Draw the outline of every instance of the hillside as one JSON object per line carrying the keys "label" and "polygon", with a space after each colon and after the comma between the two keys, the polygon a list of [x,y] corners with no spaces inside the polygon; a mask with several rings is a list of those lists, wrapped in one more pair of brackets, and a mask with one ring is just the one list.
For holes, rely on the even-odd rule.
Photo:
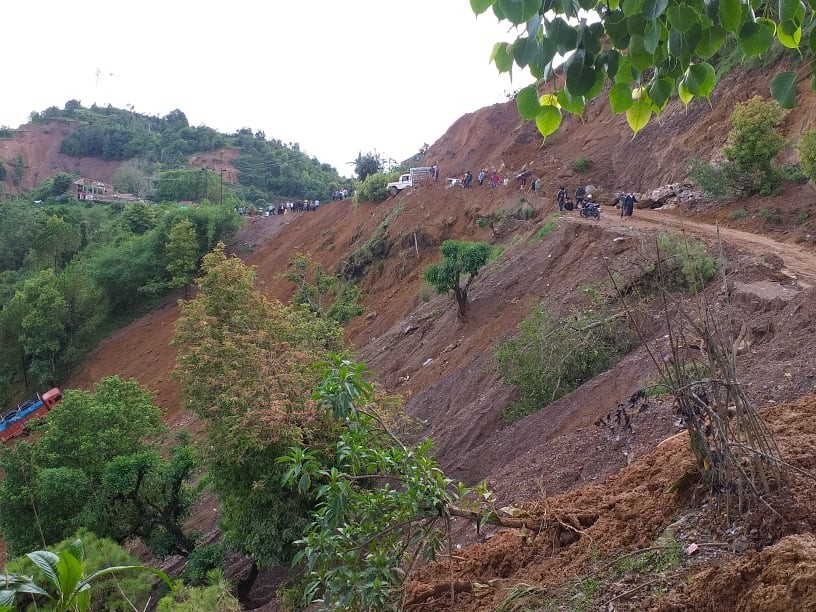
{"label": "hillside", "polygon": [[[760,507],[741,524],[727,529],[707,519],[702,490],[682,496],[666,493],[691,462],[669,401],[654,400],[647,411],[634,415],[632,432],[614,431],[593,425],[653,377],[653,365],[643,348],[633,351],[621,363],[550,406],[508,427],[501,416],[514,391],[502,384],[492,364],[491,351],[514,331],[534,303],[544,303],[552,313],[564,313],[580,299],[580,289],[606,278],[606,261],[626,269],[655,234],[670,228],[693,235],[713,246],[719,233],[728,265],[728,291],[737,328],[745,324],[747,344],[738,368],[749,399],[766,410],[787,460],[803,470],[812,470],[816,435],[813,428],[814,380],[816,255],[809,220],[801,221],[802,201],[813,202],[812,186],[791,186],[779,197],[636,212],[625,220],[607,205],[599,222],[582,220],[574,213],[555,218],[555,229],[537,238],[553,209],[556,188],[591,183],[609,193],[622,189],[643,192],[686,179],[688,159],[715,157],[725,141],[733,104],[767,90],[767,75],[731,73],[719,86],[711,105],[671,103],[664,116],[633,139],[622,116],[613,117],[604,102],[591,106],[584,123],[573,117],[543,145],[531,124],[521,124],[513,103],[495,105],[462,117],[429,149],[424,162],[440,164],[442,176],[455,176],[484,167],[512,175],[525,166],[543,179],[541,193],[524,194],[515,183],[497,188],[447,189],[442,181],[412,189],[379,205],[332,202],[315,213],[251,219],[232,248],[256,270],[268,295],[288,299],[292,286],[278,275],[296,252],[307,252],[331,271],[385,225],[380,249],[371,249],[362,283],[367,311],[350,325],[346,336],[386,388],[405,397],[407,413],[425,422],[423,432],[434,439],[438,459],[451,476],[472,483],[488,478],[501,506],[529,503],[528,516],[559,518],[544,532],[525,537],[513,529],[481,534],[479,544],[456,552],[455,562],[424,567],[410,587],[408,602],[431,609],[495,609],[520,583],[551,591],[597,574],[601,563],[618,552],[653,546],[670,526],[681,544],[715,543],[677,567],[660,583],[663,594],[630,576],[604,588],[603,601],[616,598],[612,609],[712,609],[725,602],[709,598],[715,587],[736,608],[807,609],[814,592],[816,559],[811,487],[792,486],[790,503],[773,500],[778,516]],[[175,298],[106,340],[65,386],[87,388],[108,373],[136,378],[154,391],[172,427],[196,430],[196,419],[180,410],[178,385],[171,376],[175,356],[169,345],[177,312]],[[466,323],[458,320],[449,296],[420,297],[420,270],[438,258],[438,245],[447,238],[484,240],[506,248],[471,287],[472,310]],[[791,139],[813,125],[816,98],[810,93],[787,118],[783,129]],[[480,229],[475,219],[518,208],[521,196],[539,213],[531,220],[508,219]],[[754,212],[773,207],[780,221],[769,227],[760,214],[732,220],[727,213],[738,206]],[[572,170],[578,156],[590,161],[586,174]],[[784,579],[798,563],[800,578],[793,584]],[[463,529],[461,545],[473,543],[475,535]],[[259,595],[246,601],[253,608],[265,603]],[[722,288],[714,287],[713,299],[723,301]],[[197,522],[211,528],[212,513]]]}

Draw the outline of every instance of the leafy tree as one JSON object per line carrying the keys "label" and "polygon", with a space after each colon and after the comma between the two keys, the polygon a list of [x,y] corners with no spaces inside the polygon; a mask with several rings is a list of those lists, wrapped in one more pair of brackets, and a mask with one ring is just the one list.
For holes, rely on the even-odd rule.
{"label": "leafy tree", "polygon": [[380,202],[384,201],[388,198],[388,194],[386,190],[387,183],[389,182],[389,175],[377,172],[368,176],[356,190],[355,195],[355,203],[368,202]]}
{"label": "leafy tree", "polygon": [[7,170],[4,163],[0,160],[0,182],[2,182],[6,180],[7,174]]}
{"label": "leafy tree", "polygon": [[15,270],[21,267],[31,244],[31,237],[36,236],[41,232],[45,222],[45,217],[42,210],[20,199],[15,199],[0,200],[0,218],[4,219],[0,227],[0,270]]}
{"label": "leafy tree", "polygon": [[278,461],[287,468],[283,479],[293,491],[320,500],[298,544],[300,549],[295,559],[305,570],[301,605],[308,605],[317,600],[328,609],[380,610],[391,609],[398,603],[407,568],[419,559],[431,559],[439,551],[450,528],[452,515],[487,520],[490,516],[471,510],[465,513],[457,505],[473,493],[481,494],[483,502],[491,499],[483,485],[471,490],[446,478],[431,455],[432,443],[428,440],[415,447],[405,446],[389,428],[390,416],[378,402],[372,386],[364,377],[364,366],[334,356],[325,366],[323,379],[316,394],[322,407],[344,425],[332,451],[327,453],[321,449],[294,447]]}
{"label": "leafy tree", "polygon": [[280,478],[283,470],[275,461],[291,446],[307,439],[315,445],[326,439],[330,423],[317,411],[309,393],[316,385],[320,375],[310,364],[325,359],[327,349],[337,350],[341,342],[341,329],[333,322],[304,310],[267,300],[254,286],[255,273],[235,257],[226,258],[223,243],[204,257],[197,296],[183,306],[174,341],[180,350],[177,374],[182,382],[184,404],[208,423],[205,457],[213,488],[222,500],[222,518],[225,535],[236,547],[251,554],[262,566],[286,561],[292,554],[290,543],[298,537],[314,500],[284,491]]}
{"label": "leafy tree", "polygon": [[[557,130],[562,118],[562,110],[580,115],[591,100],[606,92],[613,112],[624,113],[632,130],[636,133],[646,125],[653,114],[661,112],[675,93],[686,105],[696,98],[709,98],[716,84],[715,68],[709,62],[722,49],[727,37],[735,40],[745,57],[765,55],[776,39],[786,48],[799,50],[803,34],[812,30],[813,14],[801,0],[782,0],[772,8],[733,0],[703,3],[696,0],[653,0],[629,2],[589,0],[572,3],[535,0],[471,0],[471,6],[477,15],[491,8],[498,19],[519,27],[515,41],[495,43],[490,57],[500,72],[511,72],[514,65],[530,70],[537,83],[520,90],[516,98],[519,111],[524,119],[535,120],[539,131],[545,137]],[[796,105],[797,72],[779,72],[771,82],[771,94],[785,109]],[[812,37],[803,47],[807,58],[816,50],[816,38]],[[550,82],[554,84],[543,97],[539,97],[539,87]],[[567,58],[557,75],[554,65],[563,57]],[[584,10],[598,16],[597,22],[586,19]]]}
{"label": "leafy tree", "polygon": [[16,292],[9,305],[9,310],[19,314],[17,334],[23,352],[26,368],[31,374],[34,381],[40,386],[52,385],[56,379],[60,365],[59,358],[67,336],[65,324],[68,312],[66,303],[57,284],[57,278],[53,270],[47,268],[24,282],[21,289]]}
{"label": "leafy tree", "polygon": [[144,234],[156,225],[157,217],[156,209],[151,205],[140,201],[126,205],[123,212],[122,219],[127,228],[134,234]]}
{"label": "leafy tree", "polygon": [[816,130],[809,130],[802,135],[797,145],[797,148],[800,154],[801,165],[804,172],[811,181],[816,181]]}
{"label": "leafy tree", "polygon": [[188,288],[195,275],[198,257],[198,244],[193,224],[187,219],[182,219],[171,230],[166,246],[168,262],[167,269],[171,276],[169,286],[174,288],[183,286],[185,290],[185,301],[188,296]]}
{"label": "leafy tree", "polygon": [[[479,271],[487,262],[491,253],[491,246],[486,243],[446,240],[440,247],[442,262],[429,265],[423,272],[423,278],[434,287],[439,294],[445,294],[451,291],[458,306],[458,313],[461,318],[466,317],[468,309],[468,290]],[[467,279],[463,286],[462,281],[462,275],[468,275]]]}
{"label": "leafy tree", "polygon": [[139,198],[145,197],[148,193],[150,182],[147,168],[144,164],[136,161],[129,161],[121,164],[114,173],[112,180],[114,187],[119,191],[123,193],[129,193]]}
{"label": "leafy tree", "polygon": [[12,181],[15,186],[19,186],[25,174],[25,170],[26,166],[24,157],[20,153],[15,159],[13,163],[13,168]]}
{"label": "leafy tree", "polygon": [[320,264],[314,262],[309,254],[298,254],[293,258],[286,275],[287,279],[296,285],[295,293],[292,298],[293,303],[305,307],[319,316],[332,318],[341,324],[345,324],[352,318],[362,313],[363,307],[359,302],[359,290],[349,283],[343,283],[338,277],[326,273]]}
{"label": "leafy tree", "polygon": [[63,172],[59,172],[52,177],[52,188],[51,195],[55,197],[63,196],[70,191],[75,179],[73,175]]}
{"label": "leafy tree", "polygon": [[220,178],[217,173],[203,169],[199,170],[173,170],[161,173],[156,184],[156,198],[161,202],[195,201],[212,200],[218,199],[220,192]]}
{"label": "leafy tree", "polygon": [[58,269],[66,257],[71,255],[79,250],[81,243],[81,237],[78,229],[58,216],[52,215],[47,218],[45,225],[37,236],[33,239],[31,250],[33,258],[45,261],[45,265]]}
{"label": "leafy tree", "polygon": [[776,128],[783,118],[783,110],[776,101],[766,101],[757,96],[747,101],[735,106],[731,119],[732,127],[729,133],[729,143],[725,150],[726,158],[736,166],[743,193],[747,194],[758,193],[768,196],[777,189],[781,180],[779,171],[773,166],[772,161],[787,143],[785,139]]}
{"label": "leafy tree", "polygon": [[370,152],[364,155],[360,152],[359,152],[354,164],[354,170],[358,180],[363,182],[371,175],[382,172],[383,168],[383,163],[379,155],[375,151],[374,153]]}

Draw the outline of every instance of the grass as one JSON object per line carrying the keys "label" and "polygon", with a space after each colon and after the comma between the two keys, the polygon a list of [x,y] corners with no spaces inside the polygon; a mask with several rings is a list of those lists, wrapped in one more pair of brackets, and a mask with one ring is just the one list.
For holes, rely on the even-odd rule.
{"label": "grass", "polygon": [[731,211],[728,216],[732,219],[737,220],[746,218],[749,216],[749,212],[746,210],[741,208]]}
{"label": "grass", "polygon": [[556,221],[551,220],[546,223],[537,231],[535,235],[535,239],[541,239],[557,227]]}

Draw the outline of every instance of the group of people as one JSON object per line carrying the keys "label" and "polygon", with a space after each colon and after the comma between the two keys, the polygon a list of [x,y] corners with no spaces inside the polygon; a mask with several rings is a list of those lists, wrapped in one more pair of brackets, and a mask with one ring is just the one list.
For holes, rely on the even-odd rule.
{"label": "group of people", "polygon": [[[587,193],[586,188],[582,186],[577,189],[575,193],[575,204],[570,200],[567,189],[562,185],[558,191],[556,197],[559,212],[570,211],[576,206],[581,207],[588,201],[592,202],[592,195]],[[620,194],[618,201],[621,211],[621,217],[626,216],[632,216],[634,208],[634,206],[638,201],[633,192]]]}
{"label": "group of people", "polygon": [[332,201],[340,201],[344,200],[348,197],[349,191],[345,188],[340,189],[332,191]]}

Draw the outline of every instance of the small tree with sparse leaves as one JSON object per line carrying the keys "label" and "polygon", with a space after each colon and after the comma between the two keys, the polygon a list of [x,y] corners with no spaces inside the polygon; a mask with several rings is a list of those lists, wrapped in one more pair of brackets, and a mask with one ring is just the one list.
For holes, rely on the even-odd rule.
{"label": "small tree with sparse leaves", "polygon": [[[469,307],[468,292],[470,286],[481,268],[487,263],[492,249],[488,243],[447,240],[439,247],[443,262],[430,264],[424,271],[423,278],[435,288],[438,294],[452,293],[458,305],[458,313],[461,318],[465,318]],[[463,276],[468,278],[463,284]]]}

